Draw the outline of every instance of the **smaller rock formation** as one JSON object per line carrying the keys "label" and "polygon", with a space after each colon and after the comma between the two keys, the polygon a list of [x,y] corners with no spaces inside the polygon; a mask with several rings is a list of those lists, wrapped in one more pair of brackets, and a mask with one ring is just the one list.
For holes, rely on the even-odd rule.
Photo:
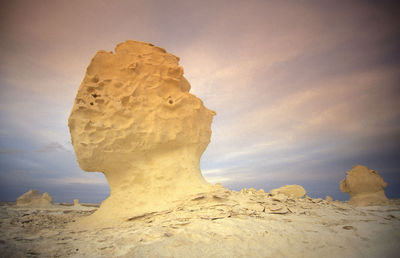
{"label": "smaller rock formation", "polygon": [[260,195],[265,196],[266,194],[264,190],[262,189],[257,190],[254,188],[250,188],[248,189],[244,188],[240,190],[239,193],[247,195]]}
{"label": "smaller rock formation", "polygon": [[275,189],[272,190],[268,193],[273,196],[280,194],[282,194],[288,197],[298,198],[302,198],[306,193],[306,191],[302,186],[298,185],[285,185],[285,186]]}
{"label": "smaller rock formation", "polygon": [[53,198],[46,192],[41,195],[38,190],[30,190],[17,198],[16,205],[19,206],[41,207],[51,206],[53,203]]}
{"label": "smaller rock formation", "polygon": [[333,198],[331,196],[327,195],[325,198],[326,201],[331,202],[333,201]]}
{"label": "smaller rock formation", "polygon": [[74,199],[73,202],[74,207],[81,207],[81,204],[80,204],[78,199]]}
{"label": "smaller rock formation", "polygon": [[378,173],[377,171],[369,169],[368,167],[360,165],[355,165],[352,169],[346,172],[346,178],[342,180],[340,184],[340,188],[342,192],[347,193],[351,196],[349,203],[356,206],[383,205],[388,204],[389,201],[384,192],[384,188],[388,185]]}

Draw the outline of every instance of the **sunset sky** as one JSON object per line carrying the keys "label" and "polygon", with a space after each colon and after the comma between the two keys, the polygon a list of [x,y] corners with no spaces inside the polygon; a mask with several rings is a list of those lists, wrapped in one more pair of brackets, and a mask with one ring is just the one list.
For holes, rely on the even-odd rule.
{"label": "sunset sky", "polygon": [[237,0],[223,1],[167,1],[132,0],[128,1],[73,0],[63,1],[20,1],[10,0],[0,2],[0,201],[12,201],[30,189],[49,192],[56,201],[71,202],[75,197],[84,202],[100,202],[108,196],[109,189],[103,174],[83,172],[78,166],[70,140],[67,121],[76,93],[90,60],[98,50],[113,51],[116,44],[131,39],[153,43],[180,57],[185,74],[192,86],[191,92],[203,100],[206,107],[217,112],[212,127],[213,132],[211,142],[201,160],[203,174],[209,182],[219,182],[233,190],[252,187],[268,190],[287,184],[301,184],[312,198],[330,195],[336,199],[345,200],[349,197],[339,191],[339,181],[345,177],[345,172],[358,163],[377,170],[387,183],[386,194],[392,198],[400,198],[400,17],[394,5],[387,1],[241,1]]}

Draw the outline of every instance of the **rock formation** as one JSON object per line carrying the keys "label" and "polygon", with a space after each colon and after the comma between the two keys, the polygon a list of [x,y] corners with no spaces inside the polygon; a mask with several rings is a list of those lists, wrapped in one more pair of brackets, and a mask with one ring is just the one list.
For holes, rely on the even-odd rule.
{"label": "rock formation", "polygon": [[74,199],[73,202],[73,206],[76,207],[80,207],[83,205],[80,204],[78,199]]}
{"label": "rock formation", "polygon": [[29,190],[29,191],[23,194],[19,197],[17,198],[16,203],[17,206],[42,207],[50,206],[53,204],[53,200],[51,196],[46,192],[41,195],[38,190]]}
{"label": "rock formation", "polygon": [[212,120],[215,112],[207,109],[199,98],[189,93],[190,85],[183,75],[183,68],[178,64],[179,58],[152,44],[135,41],[127,41],[116,46],[115,53],[100,50],[91,61],[78,91],[69,119],[69,125],[72,142],[80,167],[86,171],[103,172],[110,186],[111,194],[101,205],[100,209],[93,215],[102,218],[128,217],[156,210],[162,210],[172,205],[175,200],[181,199],[190,194],[208,191],[210,186],[201,175],[200,166],[200,158],[210,141]]}
{"label": "rock formation", "polygon": [[378,173],[377,171],[369,169],[368,167],[359,165],[355,165],[352,169],[346,172],[346,178],[342,180],[340,184],[340,188],[342,192],[347,193],[351,196],[349,203],[356,206],[381,205],[388,204],[388,200],[384,192],[384,188],[388,185]]}
{"label": "rock formation", "polygon": [[332,197],[328,195],[325,197],[325,200],[329,202],[333,202],[334,201]]}
{"label": "rock formation", "polygon": [[288,197],[301,198],[306,194],[306,191],[302,186],[298,185],[286,185],[279,188],[271,190],[269,193],[269,194],[273,196],[275,195],[282,194]]}

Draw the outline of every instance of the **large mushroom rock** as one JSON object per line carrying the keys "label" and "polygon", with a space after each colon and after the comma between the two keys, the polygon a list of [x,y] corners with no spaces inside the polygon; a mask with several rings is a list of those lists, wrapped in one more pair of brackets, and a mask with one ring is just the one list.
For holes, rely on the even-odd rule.
{"label": "large mushroom rock", "polygon": [[298,198],[302,198],[306,193],[306,191],[302,186],[298,185],[286,185],[276,189],[273,189],[268,193],[273,196],[280,194],[282,194],[288,197]]}
{"label": "large mushroom rock", "polygon": [[16,203],[17,206],[42,207],[51,206],[53,205],[53,200],[51,196],[46,192],[41,195],[38,190],[29,190],[29,191],[23,194],[19,197],[17,198]]}
{"label": "large mushroom rock", "polygon": [[181,199],[188,195],[208,191],[212,186],[203,179],[200,169],[200,158],[210,141],[212,120],[215,112],[206,108],[201,100],[189,92],[190,85],[183,75],[183,68],[178,64],[179,58],[152,44],[135,41],[127,41],[117,45],[114,52],[99,51],[91,61],[78,91],[69,119],[69,125],[72,142],[80,167],[86,171],[103,172],[110,186],[110,195],[93,216],[112,219],[129,217],[146,212],[165,209],[173,205],[175,200]]}
{"label": "large mushroom rock", "polygon": [[378,173],[377,171],[369,169],[367,166],[356,165],[350,170],[346,172],[346,178],[342,180],[340,184],[340,188],[342,192],[347,193],[351,196],[349,203],[353,205],[360,206],[377,205],[381,205],[388,204],[389,201],[384,192],[384,188],[388,185]]}

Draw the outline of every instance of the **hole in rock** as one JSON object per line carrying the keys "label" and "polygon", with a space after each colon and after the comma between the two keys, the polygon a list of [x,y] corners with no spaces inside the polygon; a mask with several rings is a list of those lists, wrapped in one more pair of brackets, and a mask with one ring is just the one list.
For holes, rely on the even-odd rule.
{"label": "hole in rock", "polygon": [[90,105],[94,105],[94,103],[92,102],[90,102]]}
{"label": "hole in rock", "polygon": [[99,95],[95,93],[91,95],[95,98],[102,96],[100,95]]}
{"label": "hole in rock", "polygon": [[121,103],[123,106],[127,106],[128,105],[130,96],[126,96],[121,99]]}
{"label": "hole in rock", "polygon": [[171,100],[167,101],[170,103],[168,104],[173,104],[173,101]]}
{"label": "hole in rock", "polygon": [[96,83],[100,81],[99,80],[98,76],[94,76],[92,79],[92,82]]}

